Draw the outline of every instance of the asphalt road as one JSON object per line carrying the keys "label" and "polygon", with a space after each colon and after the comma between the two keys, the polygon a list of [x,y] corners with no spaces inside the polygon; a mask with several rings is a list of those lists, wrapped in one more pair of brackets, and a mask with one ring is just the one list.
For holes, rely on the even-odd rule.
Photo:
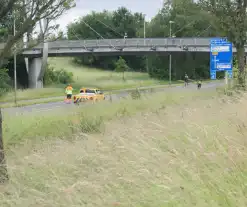
{"label": "asphalt road", "polygon": [[[77,107],[76,105],[72,104],[67,104],[62,101],[60,102],[55,102],[38,104],[26,106],[18,107],[4,108],[3,111],[5,113],[13,113],[21,115],[21,114],[31,112],[42,112],[46,111],[46,112],[50,111],[64,107]],[[141,90],[141,91],[150,93],[166,91],[176,91],[181,90],[179,91],[186,90],[197,90],[196,85],[197,84],[190,83],[186,88],[183,86],[174,86],[163,88],[155,88],[150,91],[150,89]],[[213,89],[214,88],[224,85],[224,83],[222,82],[211,82],[209,83],[204,83],[202,86],[201,90]],[[125,97],[129,96],[129,92],[122,92],[118,94],[112,94],[112,101],[115,101]],[[110,100],[110,96],[106,95],[106,100]]]}

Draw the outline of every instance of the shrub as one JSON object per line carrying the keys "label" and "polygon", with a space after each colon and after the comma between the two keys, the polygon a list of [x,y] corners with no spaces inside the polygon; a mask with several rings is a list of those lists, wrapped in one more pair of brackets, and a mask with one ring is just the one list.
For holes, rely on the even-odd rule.
{"label": "shrub", "polygon": [[11,89],[11,83],[10,85],[11,79],[8,74],[8,69],[0,69],[0,96],[1,96],[5,93]]}
{"label": "shrub", "polygon": [[131,93],[131,98],[135,100],[136,99],[140,99],[141,98],[141,94],[139,90],[139,89],[136,88],[134,91],[131,91],[130,95]]}
{"label": "shrub", "polygon": [[67,84],[73,82],[73,73],[71,72],[67,72],[67,71],[63,69],[57,70],[55,70],[53,66],[49,65],[48,66],[45,73],[44,80],[45,85],[56,84]]}

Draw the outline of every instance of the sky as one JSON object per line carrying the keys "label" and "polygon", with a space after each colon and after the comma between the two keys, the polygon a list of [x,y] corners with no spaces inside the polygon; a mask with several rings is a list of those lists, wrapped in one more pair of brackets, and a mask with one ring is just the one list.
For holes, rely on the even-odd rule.
{"label": "sky", "polygon": [[99,12],[105,10],[103,9],[111,11],[115,10],[119,7],[123,6],[132,11],[133,12],[141,12],[145,14],[146,14],[147,21],[148,20],[149,20],[156,15],[159,10],[162,6],[163,0],[76,0],[76,7],[70,10],[63,14],[60,18],[55,21],[55,23],[60,25],[60,29],[63,31],[66,31],[66,27],[69,23],[82,16],[86,15],[92,11],[96,11]]}

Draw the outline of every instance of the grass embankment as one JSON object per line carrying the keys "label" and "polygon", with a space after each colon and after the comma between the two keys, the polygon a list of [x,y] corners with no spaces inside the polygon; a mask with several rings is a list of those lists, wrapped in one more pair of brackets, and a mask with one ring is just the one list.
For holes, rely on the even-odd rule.
{"label": "grass embankment", "polygon": [[246,178],[247,151],[246,134],[246,107],[247,99],[246,95],[238,101],[230,101],[226,98],[215,98],[215,93],[203,91],[194,93],[157,94],[148,99],[142,100],[125,100],[115,103],[102,103],[76,109],[73,114],[56,111],[34,115],[10,116],[4,113],[4,133],[10,177],[10,182],[0,190],[0,206],[38,206],[97,206],[107,207],[116,205],[127,207],[132,206],[139,207],[150,206],[154,207],[167,206],[195,207],[214,206],[246,206],[247,201],[245,184]]}
{"label": "grass embankment", "polygon": [[55,97],[53,98],[36,99],[32,100],[25,100],[17,102],[17,104],[11,102],[5,103],[0,103],[0,108],[7,108],[18,107],[31,106],[29,105],[43,104],[55,102],[61,102],[65,100],[61,97]]}
{"label": "grass embankment", "polygon": [[101,70],[94,68],[87,68],[73,63],[71,58],[50,58],[49,63],[56,68],[63,68],[68,71],[74,73],[74,86],[78,88],[83,87],[81,86],[99,88],[103,90],[117,90],[129,88],[133,88],[154,85],[167,84],[169,81],[160,81],[153,79],[151,79],[147,73],[133,72],[125,72],[125,82],[122,78],[122,73]]}
{"label": "grass embankment", "polygon": [[[56,69],[64,69],[74,74],[74,81],[73,86],[77,92],[80,87],[88,87],[99,88],[106,91],[118,90],[132,88],[149,86],[162,85],[167,85],[168,81],[160,81],[153,79],[151,79],[147,73],[131,72],[125,72],[125,81],[122,80],[122,74],[120,73],[105,71],[93,68],[88,68],[74,64],[71,58],[50,58],[49,63]],[[17,98],[19,101],[26,100],[44,98],[62,96],[64,95],[64,89],[65,85],[53,85],[43,89],[39,89],[17,90]],[[14,102],[14,93],[12,92],[7,95],[3,97],[1,97],[0,102]],[[173,83],[179,83],[178,81]],[[42,101],[40,99],[40,104]]]}

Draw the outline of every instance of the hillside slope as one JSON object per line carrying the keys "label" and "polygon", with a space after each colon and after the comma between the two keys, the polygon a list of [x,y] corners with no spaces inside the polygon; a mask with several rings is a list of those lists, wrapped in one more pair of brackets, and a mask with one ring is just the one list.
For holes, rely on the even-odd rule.
{"label": "hillside slope", "polygon": [[[109,113],[115,114],[115,118],[106,122],[100,133],[89,133],[81,132],[71,137],[53,137],[53,139],[39,138],[34,143],[26,142],[24,146],[18,147],[10,147],[8,154],[8,162],[11,181],[1,192],[0,206],[35,206],[39,207],[50,206],[76,206],[107,207],[111,206],[138,207],[150,206],[154,207],[169,206],[177,207],[236,206],[243,207],[247,204],[245,181],[246,183],[247,145],[246,138],[247,130],[246,126],[247,102],[247,97],[245,94],[241,99],[215,98],[204,97],[194,98],[190,101],[168,101],[171,99],[156,96],[152,99],[153,103],[160,101],[159,105],[149,102],[145,104],[140,102],[138,106],[143,112],[131,113],[129,109],[135,102],[122,102],[122,107],[115,112],[109,111],[117,108],[114,104],[108,108],[98,117],[109,116]],[[71,126],[78,126],[75,119]],[[60,127],[56,123],[52,122],[54,127]],[[95,124],[92,119],[88,124]],[[84,127],[86,121],[85,116],[83,120]],[[149,109],[146,104],[150,104]]]}

